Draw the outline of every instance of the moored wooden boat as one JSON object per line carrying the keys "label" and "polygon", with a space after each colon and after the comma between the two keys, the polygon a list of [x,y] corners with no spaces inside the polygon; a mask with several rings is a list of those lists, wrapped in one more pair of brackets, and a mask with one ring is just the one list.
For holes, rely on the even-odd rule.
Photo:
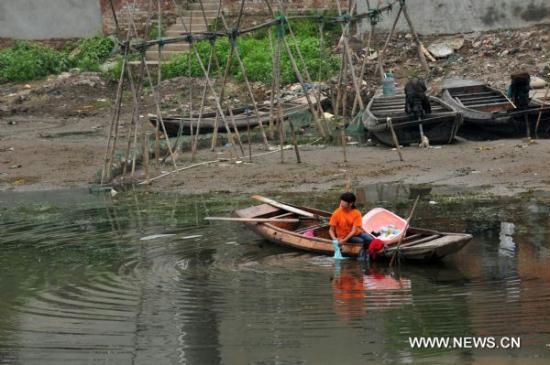
{"label": "moored wooden boat", "polygon": [[[260,222],[256,223],[248,222],[243,224],[262,237],[276,244],[296,249],[329,255],[333,255],[334,251],[330,237],[328,223],[331,213],[317,209],[305,207],[291,206],[310,213],[321,219],[301,219],[300,214],[286,210],[282,207],[276,207],[270,204],[263,204],[235,211],[234,216],[241,218],[269,218],[273,219],[290,218],[298,218],[300,222]],[[417,260],[429,260],[440,259],[458,251],[468,243],[473,237],[469,234],[440,232],[432,230],[409,227],[406,232],[399,248],[399,254],[402,259]],[[342,255],[350,257],[357,257],[362,249],[361,245],[347,244],[342,249]],[[378,255],[383,258],[391,258],[398,247],[398,243],[394,240],[385,244],[384,250]]]}
{"label": "moored wooden boat", "polygon": [[483,138],[487,137],[482,132],[488,132],[495,135],[519,135],[526,134],[526,129],[525,120],[532,124],[532,120],[541,104],[538,100],[532,99],[528,108],[524,109],[517,109],[510,99],[501,92],[489,86],[482,81],[472,80],[452,79],[445,82],[442,87],[443,89],[441,97],[444,101],[451,105],[463,115],[464,123],[464,127],[463,131],[468,135],[477,133],[479,137]]}
{"label": "moored wooden boat", "polygon": [[387,145],[394,146],[390,128],[387,122],[387,118],[391,117],[394,129],[400,144],[406,145],[420,142],[419,124],[422,123],[424,133],[428,138],[431,144],[444,144],[451,143],[462,123],[461,115],[451,106],[440,99],[432,96],[429,97],[432,113],[427,115],[419,121],[412,116],[405,113],[405,94],[398,94],[393,96],[376,96],[371,99],[366,108],[363,114],[363,123],[366,129],[372,133],[379,142]]}
{"label": "moored wooden boat", "polygon": [[497,90],[480,81],[472,80],[450,80],[444,84],[441,98],[454,107],[463,114],[464,124],[493,125],[505,124],[509,122],[511,117],[508,115],[508,111],[515,109],[514,105],[504,94]]}
{"label": "moored wooden boat", "polygon": [[[178,136],[178,132],[181,126],[183,135],[190,135],[192,129],[195,134],[199,119],[198,113],[192,117],[164,116],[163,120],[167,133],[171,137]],[[232,109],[233,119],[238,130],[246,130],[249,124],[251,128],[258,126],[259,122],[252,106]],[[291,100],[283,103],[283,120],[297,114],[309,110],[308,105]],[[213,133],[216,124],[217,112],[211,112],[202,114],[199,129],[199,134]],[[267,105],[258,105],[259,118],[264,125],[268,125],[270,117],[270,107]],[[222,118],[218,117],[217,124],[218,133],[227,133]],[[229,112],[225,110],[224,115],[230,128],[234,129]],[[157,115],[150,115],[149,120],[156,128],[157,119]],[[272,116],[275,120],[276,115]]]}

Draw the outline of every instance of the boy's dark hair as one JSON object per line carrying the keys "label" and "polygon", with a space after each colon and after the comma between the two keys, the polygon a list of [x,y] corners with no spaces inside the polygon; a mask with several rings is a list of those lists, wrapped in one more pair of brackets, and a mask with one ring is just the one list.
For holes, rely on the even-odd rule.
{"label": "boy's dark hair", "polygon": [[349,192],[345,192],[340,196],[340,200],[344,201],[348,203],[352,204],[352,208],[356,208],[355,204],[356,200],[356,196],[353,193]]}

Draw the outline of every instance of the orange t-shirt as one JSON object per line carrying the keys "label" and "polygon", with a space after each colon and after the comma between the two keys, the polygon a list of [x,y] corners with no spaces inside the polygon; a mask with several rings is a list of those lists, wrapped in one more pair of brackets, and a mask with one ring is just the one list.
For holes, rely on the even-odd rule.
{"label": "orange t-shirt", "polygon": [[346,237],[352,230],[354,226],[358,228],[357,234],[362,233],[362,219],[360,211],[357,209],[351,209],[350,211],[346,211],[341,208],[337,208],[333,213],[330,219],[329,225],[334,227],[337,238],[342,239]]}

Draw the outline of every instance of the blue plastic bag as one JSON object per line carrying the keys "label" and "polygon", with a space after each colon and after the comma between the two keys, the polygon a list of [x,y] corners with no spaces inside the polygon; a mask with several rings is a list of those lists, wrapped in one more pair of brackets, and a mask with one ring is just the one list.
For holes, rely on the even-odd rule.
{"label": "blue plastic bag", "polygon": [[332,242],[334,249],[334,254],[333,258],[336,259],[341,260],[339,259],[344,259],[344,258],[341,253],[341,251],[339,245],[339,241],[337,240],[333,240]]}

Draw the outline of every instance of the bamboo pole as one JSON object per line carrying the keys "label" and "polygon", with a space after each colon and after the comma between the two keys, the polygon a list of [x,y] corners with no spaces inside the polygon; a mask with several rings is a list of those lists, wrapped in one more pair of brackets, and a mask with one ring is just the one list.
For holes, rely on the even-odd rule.
{"label": "bamboo pole", "polygon": [[[364,77],[366,69],[366,65],[369,54],[371,43],[374,36],[375,28],[376,24],[371,18],[370,25],[370,30],[366,48],[366,52],[362,61],[359,77],[361,84],[363,84]],[[355,114],[356,108],[358,104],[358,99],[355,97],[352,109],[352,114],[351,112],[352,118]],[[366,0],[367,8],[369,12],[371,9],[369,0]]]}
{"label": "bamboo pole", "polygon": [[[122,176],[125,176],[127,171],[130,153],[130,149],[132,148],[132,141],[134,144],[134,152],[135,150],[135,145],[137,142],[137,138],[139,119],[139,102],[137,94],[137,90],[134,82],[134,78],[132,74],[131,68],[126,62],[127,72],[127,76],[129,83],[132,96],[133,105],[132,110],[131,122],[127,138],[127,144],[124,156],[124,160],[122,172]],[[128,7],[128,15],[129,23],[128,30],[130,35],[130,30],[134,25],[135,36],[138,36],[134,21],[134,14]],[[140,64],[140,72],[143,65],[144,64]],[[134,135],[134,138],[131,136]],[[135,152],[134,155],[135,158]]]}
{"label": "bamboo pole", "polygon": [[[135,127],[133,146],[133,151],[131,175],[133,177],[135,173],[137,154],[137,147],[138,129],[142,132],[143,164],[146,176],[148,179],[149,148],[147,143],[148,141],[146,134],[146,124],[142,123],[139,115],[141,96],[142,96],[144,79],[145,65],[145,60],[142,54],[139,72],[139,82],[136,95],[135,94],[134,102],[137,98],[137,108],[136,113],[138,117]],[[148,38],[149,30],[151,25],[153,2],[153,0],[149,0],[148,7],[148,12],[144,32],[146,40]],[[134,21],[134,13],[131,13],[129,8],[127,8],[130,25],[132,26],[136,35],[138,35],[138,31]],[[132,69],[128,68],[129,72]]]}
{"label": "bamboo pole", "polygon": [[252,163],[252,150],[251,143],[252,143],[251,139],[250,120],[250,110],[248,109],[245,110],[247,121],[247,134],[248,146],[249,158],[249,162]]}
{"label": "bamboo pole", "polygon": [[[210,89],[214,99],[217,110],[224,124],[228,138],[230,144],[232,149],[235,153],[235,155],[238,155],[237,151],[235,147],[235,141],[232,134],[221,104],[222,98],[219,97],[209,76],[206,72],[206,69],[198,51],[196,47],[195,43],[193,39],[190,40],[190,45],[197,60],[204,76],[209,89]],[[182,18],[182,25],[186,33],[189,31]],[[223,94],[224,88],[225,85],[222,85],[221,93]],[[216,131],[217,129],[216,127],[214,130],[214,135],[217,135]],[[213,146],[215,146],[214,141],[213,142]],[[175,4],[175,0],[171,0],[174,2]],[[240,146],[242,150],[242,145],[240,145]],[[244,156],[244,150],[243,153]]]}
{"label": "bamboo pole", "polygon": [[275,95],[274,97],[276,101],[276,111],[278,130],[280,146],[280,157],[281,163],[284,163],[284,127],[283,123],[282,114],[280,111],[281,106],[280,103],[280,57],[282,45],[281,29],[277,29],[277,40],[275,49],[274,62],[272,66],[273,80]]}
{"label": "bamboo pole", "polygon": [[347,143],[347,139],[344,128],[345,128],[343,121],[342,124],[340,131],[340,134],[342,147],[343,153],[344,163],[348,162],[347,157],[347,151],[346,147]]}
{"label": "bamboo pole", "polygon": [[131,120],[131,124],[129,130],[127,144],[124,156],[124,161],[122,173],[123,176],[126,175],[129,159],[131,146],[134,139],[131,135],[136,135],[137,131],[137,127],[139,119],[139,107],[137,97],[137,91],[134,82],[133,76],[131,70],[128,65],[128,78],[132,95],[133,104]]}
{"label": "bamboo pole", "polygon": [[[160,125],[165,138],[171,159],[175,169],[177,169],[176,158],[171,145],[168,134],[165,127],[160,106],[160,94],[159,90],[161,87],[160,82],[153,93],[157,115],[157,121],[156,125]],[[153,84],[151,74],[147,65],[145,62],[145,72],[149,81],[152,86]],[[144,57],[144,55],[141,56]]]}
{"label": "bamboo pole", "polygon": [[[152,178],[147,178],[137,184],[139,185],[149,184],[152,182],[175,173],[186,170],[201,166],[215,163],[219,162],[226,161],[226,159],[217,159],[215,160],[202,162],[183,167],[177,169],[169,172],[162,173],[162,174]],[[258,157],[275,153],[279,152],[278,148],[277,150],[273,151],[266,152],[254,155],[252,157]],[[292,147],[284,147],[285,150]],[[232,159],[233,160],[237,159],[234,156]]]}
{"label": "bamboo pole", "polygon": [[[225,66],[223,78],[220,91],[220,98],[223,99],[225,90],[225,86],[227,81],[232,60],[233,56],[234,49],[230,47],[230,52]],[[214,123],[214,128],[212,137],[211,150],[213,151],[214,150],[217,143],[218,127],[219,118],[220,118],[219,114],[217,114]]]}
{"label": "bamboo pole", "polygon": [[408,14],[405,1],[404,0],[400,0],[400,6],[407,22],[412,33],[418,48],[418,53],[420,61],[426,72],[429,72],[430,70],[424,54],[424,50],[425,48],[420,40],[418,35]]}
{"label": "bamboo pole", "polygon": [[226,217],[205,217],[204,220],[213,221],[229,221],[249,223],[265,223],[274,222],[274,223],[278,222],[283,223],[297,223],[302,220],[295,218],[248,218]]}
{"label": "bamboo pole", "polygon": [[[294,45],[295,50],[302,65],[305,78],[306,82],[311,82],[312,78],[311,78],[305,61],[299,46],[297,42],[295,42]],[[281,12],[285,17],[287,16],[286,9],[285,9],[281,0],[277,0],[279,5],[279,8]],[[289,34],[292,38],[292,39],[296,39],[294,33],[290,24],[290,22],[286,23]]]}
{"label": "bamboo pole", "polygon": [[[240,133],[237,128],[232,109],[232,105],[230,104],[229,104],[227,109],[228,109],[229,118],[231,122],[233,129],[235,133],[241,154],[243,156],[245,155],[244,150],[240,136]],[[223,103],[223,99],[221,102]]]}
{"label": "bamboo pole", "polygon": [[269,127],[270,139],[274,140],[275,136],[274,113],[274,99],[275,91],[274,74],[273,67],[276,63],[275,58],[275,52],[273,43],[272,28],[269,28],[268,34],[269,38],[271,56],[272,60],[272,72],[271,89],[270,98],[269,123]]}
{"label": "bamboo pole", "polygon": [[[341,25],[344,47],[344,51],[349,64],[350,71],[355,92],[358,99],[359,106],[362,110],[364,107],[363,101],[361,95],[360,86],[358,85],[358,81],[356,76],[352,58],[351,51],[348,40],[349,32],[349,22],[345,26]],[[336,0],[336,3],[339,16],[343,15],[342,14],[340,5],[339,0]],[[355,0],[351,4],[350,8],[351,10],[350,15],[352,14],[354,7],[355,9],[356,4]]]}
{"label": "bamboo pole", "polygon": [[[234,48],[234,53],[236,57],[244,79],[249,95],[251,99],[254,110],[260,129],[265,147],[268,149],[269,145],[263,124],[259,112],[257,105],[247,74],[246,70],[236,43],[236,39],[231,41],[231,47]],[[228,27],[224,16],[222,11],[221,15],[221,19],[224,27],[226,31],[228,31]]]}
{"label": "bamboo pole", "polygon": [[383,47],[381,51],[379,53],[378,59],[378,63],[375,69],[375,76],[378,71],[380,71],[381,79],[385,78],[384,77],[383,63],[383,59],[385,54],[385,52],[394,33],[399,19],[403,10],[401,6],[400,6],[397,14],[392,25],[392,27],[387,37]]}
{"label": "bamboo pole", "polygon": [[[283,44],[285,44],[288,52],[290,51],[288,45],[285,41],[282,26],[279,26],[278,33],[278,44],[279,54],[277,66],[277,109],[279,122],[281,126],[281,129],[283,129],[283,120],[282,101],[280,95],[280,51]],[[294,127],[291,118],[289,118],[288,121],[291,132],[292,142],[294,149],[297,161],[297,163],[301,163],[301,158],[298,145]],[[309,98],[308,94],[302,82],[302,86],[307,98]],[[295,72],[297,72],[297,66],[291,61],[294,66]],[[312,114],[316,113],[312,109]],[[322,126],[319,124],[319,125],[322,131]]]}
{"label": "bamboo pole", "polygon": [[143,154],[143,163],[145,175],[145,179],[148,180],[149,178],[149,140],[144,130],[142,133]]}
{"label": "bamboo pole", "polygon": [[[286,23],[289,33],[291,37],[294,41],[294,47],[301,62],[302,63],[306,81],[312,84],[312,79],[309,73],[307,65],[305,61],[302,53],[291,26],[290,22]],[[325,130],[327,134],[330,134],[330,129],[328,125],[328,121],[324,117],[324,112],[323,108],[321,104],[321,96],[319,92],[317,99],[316,97],[316,102],[319,115],[322,116],[320,123]],[[282,0],[278,0],[279,6],[284,16],[286,17],[286,12],[281,1]],[[320,50],[322,50],[322,44],[320,39]],[[303,89],[304,93],[309,92]]]}
{"label": "bamboo pole", "polygon": [[[312,115],[322,137],[326,139],[328,136],[321,123],[310,97],[309,90],[306,89],[305,83],[295,61],[294,57],[286,40],[283,35],[282,42],[285,47],[295,74],[304,92],[308,105],[310,111]],[[324,115],[322,115],[321,118],[324,119]]]}
{"label": "bamboo pole", "polygon": [[[339,115],[340,105],[342,104],[344,79],[344,75],[346,74],[347,70],[347,64],[345,61],[345,54],[346,53],[342,52],[341,59],[339,77],[338,75],[336,90],[336,99],[335,116]],[[344,113],[342,112],[340,115],[343,117]]]}
{"label": "bamboo pole", "polygon": [[[198,142],[200,131],[200,126],[202,119],[205,104],[206,100],[207,88],[206,82],[203,89],[203,90],[197,123],[196,129],[196,133],[192,140],[191,151],[191,161],[195,161],[194,160],[198,147]],[[211,67],[213,58],[213,54],[215,51],[214,47],[212,47],[210,55],[207,70],[208,75],[211,71]],[[189,118],[192,120],[192,117]]]}
{"label": "bamboo pole", "polygon": [[291,119],[289,119],[288,122],[290,127],[291,133],[292,141],[296,155],[297,163],[301,163],[301,158],[299,149],[297,141],[297,138],[295,130],[293,123]]}
{"label": "bamboo pole", "polygon": [[[136,97],[137,101],[137,110],[136,110],[138,118],[138,122],[135,127],[133,146],[132,164],[131,171],[132,178],[135,174],[136,163],[137,157],[137,145],[138,135],[140,132],[144,134],[145,132],[144,123],[141,122],[140,113],[140,102],[143,89],[144,71],[143,59],[140,65],[140,72],[138,88]],[[145,149],[143,152],[143,164],[145,164]],[[148,160],[148,150],[147,152],[147,162]]]}
{"label": "bamboo pole", "polygon": [[[155,126],[155,165],[159,167],[160,159],[160,126],[159,117],[157,117],[157,122]],[[161,43],[159,43],[157,48],[158,52],[158,73],[157,78],[158,76],[157,88],[160,88],[161,77],[162,57],[162,48]],[[161,30],[162,32],[161,23],[161,8],[160,1],[162,0],[157,0],[157,28],[158,38],[162,37]],[[158,97],[160,101],[161,99],[160,90],[157,89],[155,92],[158,93]],[[150,78],[151,87],[155,87],[154,86]],[[168,138],[167,140],[168,144],[169,142]]]}
{"label": "bamboo pole", "polygon": [[[320,121],[316,111],[314,107],[309,94],[309,90],[307,90],[303,77],[300,71],[297,66],[295,59],[286,40],[284,36],[284,29],[282,30],[280,29],[284,26],[283,22],[287,19],[283,16],[283,18],[279,20],[278,28],[279,27],[278,31],[282,36],[282,42],[285,48],[292,66],[294,72],[301,86],[307,101],[309,109],[312,115],[322,137],[326,139],[327,135]],[[264,0],[270,11],[272,16],[275,17],[275,14],[268,1]],[[324,119],[324,115],[321,115],[321,118]]]}
{"label": "bamboo pole", "polygon": [[390,129],[390,130],[394,144],[398,153],[399,157],[401,161],[404,161],[400,148],[399,142],[393,126],[392,118],[388,117],[387,118],[387,123]]}
{"label": "bamboo pole", "polygon": [[550,88],[550,84],[549,84],[546,89],[545,94],[542,100],[538,114],[535,129],[535,138],[538,139],[538,130],[540,123],[545,102],[548,96]]}
{"label": "bamboo pole", "polygon": [[120,33],[120,29],[119,24],[116,13],[115,7],[113,1],[114,0],[109,0],[111,10],[113,18],[115,25],[115,32],[117,39],[121,40],[122,36]]}
{"label": "bamboo pole", "polygon": [[406,235],[410,222],[412,218],[420,196],[418,195],[416,198],[412,208],[409,216],[406,221],[405,228],[404,226],[404,231],[399,240],[393,255],[390,261],[389,266],[392,267],[397,256],[403,239]]}
{"label": "bamboo pole", "polygon": [[192,45],[195,55],[202,70],[209,88],[210,88],[211,92],[214,97],[215,105],[216,103],[217,110],[220,115],[225,127],[228,137],[228,139],[237,156],[237,153],[235,147],[235,142],[226,118],[223,111],[220,100],[217,94],[212,82],[209,77],[206,73],[206,70],[194,43]]}
{"label": "bamboo pole", "polygon": [[115,125],[118,125],[118,122],[120,114],[122,94],[123,90],[124,80],[126,65],[128,58],[128,47],[125,47],[124,54],[123,62],[118,84],[117,89],[115,100],[115,108],[108,135],[107,145],[105,150],[104,163],[101,176],[101,185],[103,185],[106,179],[109,180],[111,175],[111,171],[112,159],[111,149],[114,150],[116,146],[116,139],[112,138],[115,132]]}
{"label": "bamboo pole", "polygon": [[[220,64],[220,60],[219,60],[216,52],[214,52],[214,56],[213,60],[214,60],[215,67],[218,71],[218,76],[220,76],[221,69]],[[207,20],[203,2],[202,0],[198,3],[200,3],[201,11],[205,22],[205,26],[208,28],[209,25]],[[218,0],[218,8],[216,16],[216,19],[219,19],[221,12],[222,14],[223,8],[223,4],[222,0]],[[213,30],[217,32],[217,29]]]}

